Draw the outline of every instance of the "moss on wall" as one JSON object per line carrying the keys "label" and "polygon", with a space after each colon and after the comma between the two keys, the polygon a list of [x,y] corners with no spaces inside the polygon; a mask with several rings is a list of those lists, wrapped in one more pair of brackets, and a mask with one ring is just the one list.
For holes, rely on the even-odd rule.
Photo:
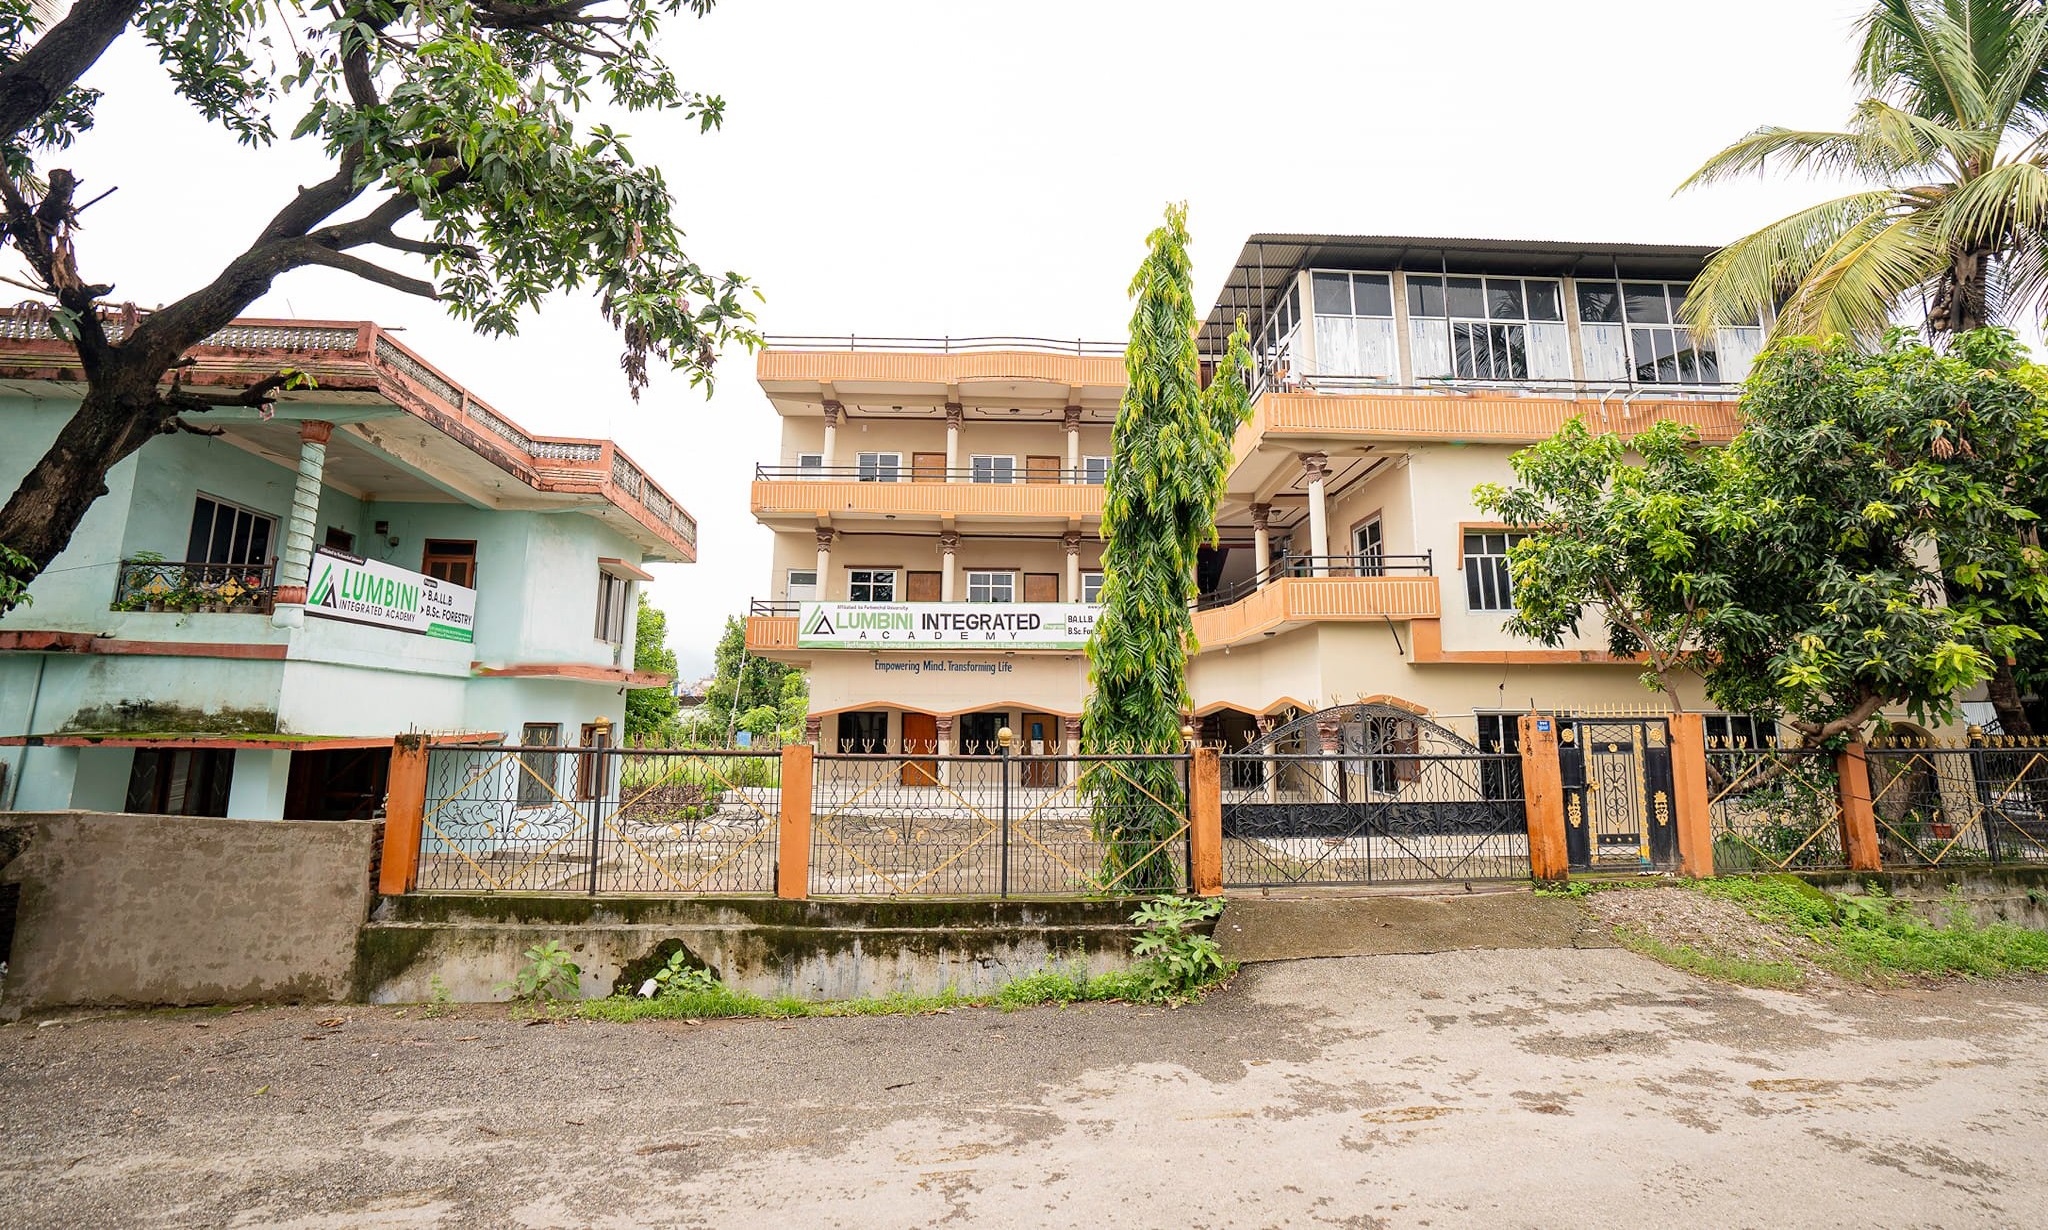
{"label": "moss on wall", "polygon": [[79,709],[64,723],[60,734],[277,734],[277,711],[259,708],[225,708],[209,711],[195,707],[154,700],[127,700]]}

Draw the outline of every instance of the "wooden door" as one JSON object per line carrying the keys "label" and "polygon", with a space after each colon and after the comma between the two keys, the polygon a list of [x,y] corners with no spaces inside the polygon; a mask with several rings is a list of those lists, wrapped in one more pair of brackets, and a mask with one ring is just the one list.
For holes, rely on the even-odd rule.
{"label": "wooden door", "polygon": [[936,602],[941,600],[942,588],[941,573],[934,571],[912,571],[907,574],[906,583],[906,600],[910,602]]}
{"label": "wooden door", "polygon": [[1061,765],[1049,758],[1061,754],[1061,722],[1056,715],[1026,712],[1023,716],[1018,752],[1023,761],[1020,774],[1020,783],[1027,787],[1051,788],[1060,785]]}
{"label": "wooden door", "polygon": [[945,473],[946,455],[942,453],[912,453],[912,481],[917,482],[942,482],[947,477]]}
{"label": "wooden door", "polygon": [[1058,483],[1061,465],[1061,458],[1054,456],[1026,456],[1026,483]]}
{"label": "wooden door", "polygon": [[[920,754],[932,755],[937,752],[937,729],[935,715],[905,711],[901,720],[902,747],[905,755]],[[908,786],[928,786],[937,784],[937,762],[933,760],[904,760],[901,772],[901,784]]]}
{"label": "wooden door", "polygon": [[1024,601],[1035,603],[1058,603],[1059,578],[1057,574],[1033,574],[1027,573],[1024,578]]}

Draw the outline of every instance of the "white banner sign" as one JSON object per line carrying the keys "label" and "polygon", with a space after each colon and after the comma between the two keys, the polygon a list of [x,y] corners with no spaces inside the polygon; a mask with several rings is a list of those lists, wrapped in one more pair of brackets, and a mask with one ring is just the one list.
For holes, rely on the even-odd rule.
{"label": "white banner sign", "polygon": [[877,603],[809,602],[799,605],[798,646],[802,648],[923,649],[939,646],[954,648],[1084,650],[1100,607],[1088,604],[1021,603]]}
{"label": "white banner sign", "polygon": [[389,627],[434,638],[472,642],[477,591],[387,564],[320,546],[314,553],[306,607],[308,614],[338,620]]}

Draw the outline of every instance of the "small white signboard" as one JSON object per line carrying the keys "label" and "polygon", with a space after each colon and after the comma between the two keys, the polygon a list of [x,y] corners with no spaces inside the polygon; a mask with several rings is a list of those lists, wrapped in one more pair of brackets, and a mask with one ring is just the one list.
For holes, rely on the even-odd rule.
{"label": "small white signboard", "polygon": [[319,617],[392,628],[439,639],[473,642],[476,591],[405,569],[321,546],[314,553],[307,595],[306,613]]}

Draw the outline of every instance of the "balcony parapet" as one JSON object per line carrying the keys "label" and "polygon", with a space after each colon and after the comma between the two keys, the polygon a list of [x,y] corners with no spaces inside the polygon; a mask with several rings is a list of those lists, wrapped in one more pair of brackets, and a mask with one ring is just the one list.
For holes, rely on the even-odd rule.
{"label": "balcony parapet", "polygon": [[751,491],[751,507],[755,516],[872,514],[1100,519],[1103,507],[1103,486],[1098,483],[1046,481],[987,482],[924,480],[922,470],[915,482],[906,468],[895,481],[864,481],[856,477],[810,477],[819,471],[800,471],[793,467],[760,467],[756,473],[774,475],[755,479]]}
{"label": "balcony parapet", "polygon": [[1199,652],[1218,650],[1245,642],[1292,625],[1323,621],[1338,622],[1432,619],[1440,618],[1440,591],[1437,577],[1388,575],[1318,576],[1281,576],[1234,602],[1194,612],[1194,632]]}
{"label": "balcony parapet", "polygon": [[1665,420],[1693,426],[1707,443],[1727,443],[1739,428],[1735,388],[1618,389],[1589,386],[1551,390],[1527,390],[1447,385],[1427,388],[1388,386],[1331,391],[1268,392],[1258,399],[1253,416],[1238,433],[1234,452],[1240,461],[1268,437],[1328,437],[1367,440],[1485,442],[1525,445],[1547,439],[1572,418],[1583,418],[1594,431],[1632,437]]}

